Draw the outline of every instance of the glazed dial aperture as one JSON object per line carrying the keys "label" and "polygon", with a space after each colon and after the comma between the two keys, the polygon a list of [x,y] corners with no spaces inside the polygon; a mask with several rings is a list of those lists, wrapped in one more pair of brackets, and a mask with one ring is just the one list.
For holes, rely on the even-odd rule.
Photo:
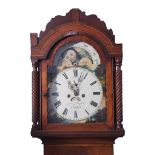
{"label": "glazed dial aperture", "polygon": [[84,68],[80,67],[71,67],[66,69],[65,69],[61,72],[57,74],[56,78],[49,85],[49,95],[50,103],[55,109],[58,115],[59,116],[65,119],[75,121],[84,120],[89,118],[96,114],[97,111],[101,103],[101,102],[103,95],[102,87],[100,82],[94,73]]}

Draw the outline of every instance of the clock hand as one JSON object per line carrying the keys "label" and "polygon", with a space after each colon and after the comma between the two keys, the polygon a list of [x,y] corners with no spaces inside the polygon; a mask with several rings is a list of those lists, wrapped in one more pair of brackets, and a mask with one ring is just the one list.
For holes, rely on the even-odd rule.
{"label": "clock hand", "polygon": [[80,77],[78,79],[78,83],[79,85],[82,81],[82,75],[80,75]]}
{"label": "clock hand", "polygon": [[[73,92],[75,96],[78,96],[79,94],[79,88],[78,88],[76,83],[76,85],[72,84],[69,80],[68,82],[69,87]],[[74,82],[75,84],[75,81]],[[76,88],[75,89],[75,87],[76,87]]]}
{"label": "clock hand", "polygon": [[74,92],[74,95],[77,96],[79,95],[79,89],[78,85],[74,80],[74,82],[76,89]]}
{"label": "clock hand", "polygon": [[74,81],[75,86],[77,87],[78,85],[79,84]]}
{"label": "clock hand", "polygon": [[79,91],[79,84],[74,81],[75,86],[77,91]]}
{"label": "clock hand", "polygon": [[67,81],[70,89],[71,89],[76,97],[77,95],[78,97],[79,93],[78,82],[77,84],[74,80],[74,84],[71,83],[71,81]]}
{"label": "clock hand", "polygon": [[74,86],[69,80],[68,82],[69,88],[72,90],[74,90]]}
{"label": "clock hand", "polygon": [[80,83],[87,77],[88,73],[89,72],[85,73],[81,72],[80,77],[78,79],[78,84],[82,84]]}

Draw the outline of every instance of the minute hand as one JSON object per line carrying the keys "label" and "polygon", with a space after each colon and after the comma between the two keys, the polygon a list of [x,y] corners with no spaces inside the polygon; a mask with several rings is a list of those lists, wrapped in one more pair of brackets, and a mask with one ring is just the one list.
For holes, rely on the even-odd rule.
{"label": "minute hand", "polygon": [[85,73],[81,73],[79,78],[78,79],[78,84],[80,84],[86,77],[88,73],[84,74]]}

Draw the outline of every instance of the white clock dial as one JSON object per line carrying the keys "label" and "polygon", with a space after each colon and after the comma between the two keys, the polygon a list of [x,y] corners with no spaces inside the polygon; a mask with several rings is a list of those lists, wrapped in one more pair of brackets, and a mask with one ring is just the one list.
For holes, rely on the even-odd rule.
{"label": "white clock dial", "polygon": [[87,119],[96,114],[97,111],[101,103],[101,102],[103,95],[102,87],[100,82],[94,73],[84,68],[78,67],[71,67],[66,69],[65,69],[61,72],[57,74],[56,78],[50,83],[49,88],[49,96],[50,104],[54,107],[56,111],[59,116],[64,118],[65,119],[75,121],[83,120]]}

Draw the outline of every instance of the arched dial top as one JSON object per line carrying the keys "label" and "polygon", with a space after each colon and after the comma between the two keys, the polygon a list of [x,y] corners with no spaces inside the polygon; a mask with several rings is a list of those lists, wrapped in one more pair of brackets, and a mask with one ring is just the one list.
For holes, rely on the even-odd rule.
{"label": "arched dial top", "polygon": [[61,72],[59,72],[53,81],[49,83],[49,104],[51,104],[55,110],[58,116],[62,118],[67,120],[76,121],[88,119],[94,115],[95,115],[98,110],[102,100],[103,94],[102,87],[100,82],[94,73],[84,68],[80,67],[71,67],[65,69]]}

